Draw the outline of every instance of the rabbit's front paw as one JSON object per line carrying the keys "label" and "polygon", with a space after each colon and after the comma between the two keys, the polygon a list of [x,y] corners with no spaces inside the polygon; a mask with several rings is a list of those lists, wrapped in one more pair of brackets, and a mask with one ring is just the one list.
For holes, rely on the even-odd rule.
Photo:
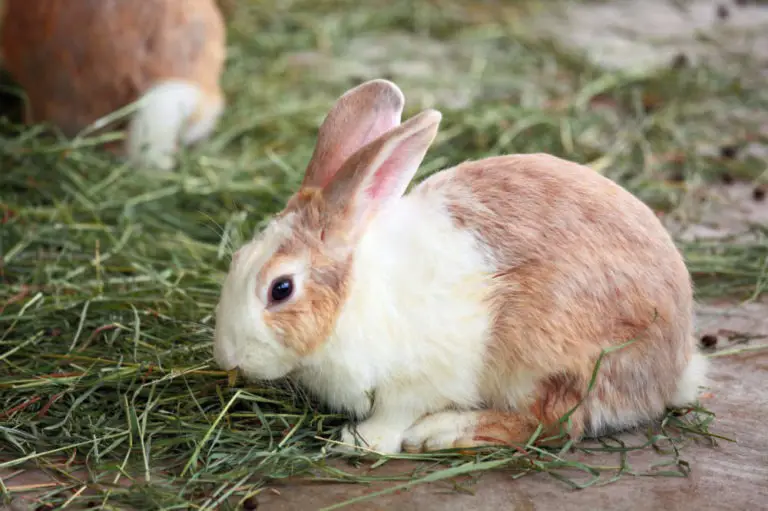
{"label": "rabbit's front paw", "polygon": [[401,451],[402,439],[402,431],[389,425],[378,422],[365,421],[356,426],[349,424],[345,425],[342,430],[341,439],[342,444],[338,445],[337,449],[348,452],[362,452],[371,451],[381,454],[396,454]]}

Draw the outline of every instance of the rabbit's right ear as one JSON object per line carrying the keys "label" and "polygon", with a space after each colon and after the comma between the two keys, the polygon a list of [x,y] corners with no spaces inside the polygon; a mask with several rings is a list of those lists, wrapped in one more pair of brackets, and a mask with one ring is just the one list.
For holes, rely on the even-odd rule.
{"label": "rabbit's right ear", "polygon": [[394,83],[381,79],[375,79],[364,83],[348,91],[340,97],[325,119],[319,130],[316,146],[302,182],[302,187],[324,187],[333,177],[346,160],[358,150],[400,124],[405,100],[402,92]]}

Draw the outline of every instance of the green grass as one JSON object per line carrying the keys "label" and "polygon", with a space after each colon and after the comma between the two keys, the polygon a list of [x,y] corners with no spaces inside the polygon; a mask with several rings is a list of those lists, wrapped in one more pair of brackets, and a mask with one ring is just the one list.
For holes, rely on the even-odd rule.
{"label": "green grass", "polygon": [[[179,172],[165,174],[131,169],[98,151],[92,138],[67,141],[40,127],[21,127],[6,119],[0,130],[0,474],[39,467],[61,482],[43,489],[40,503],[96,504],[106,509],[227,509],[276,480],[296,475],[361,483],[377,479],[376,472],[363,477],[350,466],[330,463],[322,438],[334,437],[344,418],[326,414],[295,388],[244,384],[233,388],[211,362],[212,313],[231,250],[280,207],[297,185],[312,150],[318,124],[335,98],[353,84],[372,77],[344,67],[301,68],[292,52],[310,52],[347,57],[361,50],[361,38],[393,33],[437,40],[447,48],[449,75],[410,75],[391,63],[411,58],[417,47],[370,66],[373,72],[396,80],[410,98],[406,116],[433,102],[445,113],[441,132],[423,167],[421,176],[464,160],[502,153],[544,151],[591,165],[620,182],[658,210],[674,215],[694,189],[727,173],[745,181],[760,179],[765,164],[752,156],[727,159],[700,153],[701,146],[742,145],[759,131],[730,112],[768,108],[767,88],[751,90],[737,78],[704,68],[666,69],[650,75],[606,73],[547,41],[539,41],[514,27],[523,7],[508,8],[509,24],[487,7],[467,8],[468,2],[414,2],[394,0],[375,11],[354,1],[243,2],[231,23],[229,60],[223,81],[230,104],[215,138],[185,155]],[[402,486],[501,469],[516,477],[541,471],[578,486],[609,482],[625,474],[686,475],[688,468],[681,446],[697,436],[711,442],[709,411],[673,411],[636,446],[609,439],[573,446],[577,453],[525,448],[482,451],[472,456],[450,453],[418,457],[424,468],[400,476]],[[696,282],[698,298],[750,299],[764,295],[768,281],[768,237],[757,226],[753,241],[728,243],[681,242]],[[628,453],[657,447],[658,467],[630,467]],[[615,455],[616,462],[607,466],[578,460],[576,455],[599,451]],[[458,91],[472,90],[475,98],[467,108],[442,107]],[[18,493],[13,477],[4,477],[0,490],[5,498]]]}

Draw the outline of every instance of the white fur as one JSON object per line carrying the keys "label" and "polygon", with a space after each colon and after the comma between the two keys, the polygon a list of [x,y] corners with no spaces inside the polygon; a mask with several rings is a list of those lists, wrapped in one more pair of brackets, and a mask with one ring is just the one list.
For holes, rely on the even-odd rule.
{"label": "white fur", "polygon": [[[270,282],[258,282],[258,272],[290,234],[294,216],[288,215],[279,222],[273,222],[265,230],[260,237],[243,246],[238,252],[237,260],[232,265],[224,283],[216,312],[216,327],[214,337],[214,357],[218,365],[226,370],[239,367],[247,377],[265,379],[279,378],[287,374],[298,364],[298,355],[285,347],[268,327],[265,322],[262,313],[266,305],[266,287]],[[296,289],[293,300],[301,296],[301,277],[295,281]],[[304,270],[299,266],[304,260],[296,259],[297,266],[289,268],[300,276]],[[286,268],[277,268],[278,271],[286,271]]]}
{"label": "white fur", "polygon": [[584,403],[584,405],[588,411],[589,420],[586,426],[585,431],[588,436],[596,437],[615,430],[622,430],[636,426],[652,419],[657,415],[657,411],[663,409],[663,404],[659,400],[657,408],[652,410],[648,406],[632,407],[621,409],[610,407],[598,399],[591,399]]}
{"label": "white fur", "polygon": [[419,421],[405,432],[402,446],[409,451],[419,452],[424,448],[429,451],[448,449],[454,448],[456,442],[464,438],[471,439],[478,424],[480,411],[459,411],[449,410],[430,415]]}
{"label": "white fur", "polygon": [[521,367],[511,373],[501,375],[496,371],[486,371],[484,375],[483,387],[487,395],[483,395],[486,405],[490,408],[500,410],[513,410],[518,408],[521,403],[529,403],[540,380],[540,375]]}
{"label": "white fur", "polygon": [[678,381],[678,388],[670,404],[676,407],[683,407],[692,403],[697,399],[700,391],[700,387],[706,385],[707,374],[709,366],[709,361],[703,354],[696,352],[689,362]]}
{"label": "white fur", "polygon": [[[484,302],[491,268],[473,235],[454,226],[440,195],[413,193],[378,215],[363,238],[355,254],[350,294],[342,310],[332,337],[322,350],[302,362],[299,379],[332,406],[350,411],[360,417],[371,414],[358,430],[372,449],[382,452],[399,452],[403,432],[424,414],[440,410],[451,404],[463,407],[476,406],[480,400],[478,389],[491,321],[490,309]],[[375,391],[375,406],[370,410],[369,391]],[[348,430],[341,439],[347,443],[353,439]]]}
{"label": "white fur", "polygon": [[[176,80],[168,80],[153,86],[139,99],[137,111],[133,115],[130,122],[126,146],[128,157],[132,162],[167,170],[175,165],[175,155],[179,144],[189,145],[210,136],[224,108],[223,101],[216,102],[209,100],[197,84]],[[190,121],[194,115],[194,122]]]}

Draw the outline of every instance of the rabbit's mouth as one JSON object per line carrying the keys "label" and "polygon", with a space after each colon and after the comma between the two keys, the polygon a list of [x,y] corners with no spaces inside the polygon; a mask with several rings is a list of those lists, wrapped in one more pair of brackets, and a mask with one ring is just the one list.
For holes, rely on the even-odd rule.
{"label": "rabbit's mouth", "polygon": [[237,369],[246,380],[255,381],[270,381],[282,379],[289,375],[295,369],[295,365],[270,358],[265,358],[259,357],[258,361],[253,360],[259,355],[254,353],[254,357],[245,356],[241,364],[237,366]]}
{"label": "rabbit's mouth", "polygon": [[265,339],[260,336],[246,335],[239,331],[234,335],[218,325],[214,333],[213,354],[216,364],[225,371],[238,371],[246,380],[272,380],[281,379],[295,369],[299,361],[298,355],[280,345],[272,339]]}

